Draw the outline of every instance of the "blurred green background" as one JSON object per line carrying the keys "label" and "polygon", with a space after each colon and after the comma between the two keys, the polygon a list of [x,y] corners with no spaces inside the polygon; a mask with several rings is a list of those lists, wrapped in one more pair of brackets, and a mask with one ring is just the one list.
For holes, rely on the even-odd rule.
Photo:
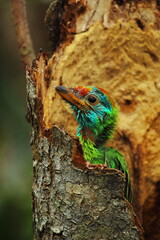
{"label": "blurred green background", "polygon": [[[15,33],[12,21],[11,10],[11,4],[10,0],[0,0],[0,14],[1,18],[0,25],[0,77],[0,130],[0,230],[0,239],[5,240],[11,239],[20,240],[27,240],[32,239],[32,223],[31,198],[32,176],[32,157],[31,148],[29,144],[31,128],[25,119],[26,109],[25,75],[25,71],[21,63],[17,46]],[[44,19],[45,13],[51,1],[43,0],[26,0],[27,8],[27,13],[34,47],[37,53],[41,47],[44,51],[48,51],[48,37],[47,30],[44,25]]]}

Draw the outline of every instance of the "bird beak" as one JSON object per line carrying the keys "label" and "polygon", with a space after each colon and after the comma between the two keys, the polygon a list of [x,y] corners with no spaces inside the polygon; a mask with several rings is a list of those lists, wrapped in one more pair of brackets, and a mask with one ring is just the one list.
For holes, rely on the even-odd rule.
{"label": "bird beak", "polygon": [[59,86],[55,87],[57,93],[65,100],[71,104],[76,106],[76,107],[82,111],[85,111],[91,109],[90,106],[85,103],[80,97],[79,95],[78,97],[78,92],[73,89],[75,88],[67,88],[63,86]]}

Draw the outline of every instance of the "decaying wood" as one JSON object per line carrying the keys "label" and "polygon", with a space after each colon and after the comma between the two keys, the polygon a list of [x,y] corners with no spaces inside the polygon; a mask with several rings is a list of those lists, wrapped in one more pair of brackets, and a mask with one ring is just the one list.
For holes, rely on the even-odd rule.
{"label": "decaying wood", "polygon": [[12,5],[12,16],[16,33],[17,37],[18,46],[21,57],[22,63],[23,61],[24,66],[29,65],[30,65],[35,57],[32,41],[30,35],[27,18],[25,4],[25,0],[13,0],[11,1]]}
{"label": "decaying wood", "polygon": [[[33,189],[35,232],[37,239],[99,239],[101,233],[101,239],[142,239],[139,231],[136,224],[134,228],[135,236],[131,237],[131,230],[135,222],[134,215],[130,207],[119,193],[123,189],[122,177],[116,172],[88,169],[85,173],[79,167],[75,168],[72,163],[70,150],[74,141],[70,136],[56,129],[52,130],[54,124],[64,128],[69,133],[74,134],[77,128],[75,121],[68,108],[55,93],[54,87],[58,85],[67,85],[71,86],[84,85],[92,85],[102,87],[108,90],[118,103],[120,110],[119,125],[115,140],[110,142],[110,146],[114,146],[122,152],[127,160],[130,168],[134,193],[134,207],[140,218],[145,228],[146,239],[156,240],[160,237],[154,229],[158,229],[160,214],[157,210],[159,196],[160,166],[160,154],[159,150],[160,140],[159,136],[160,130],[160,86],[159,82],[160,70],[160,31],[160,10],[157,1],[125,1],[121,0],[113,1],[104,0],[100,1],[84,0],[65,0],[60,11],[60,16],[52,9],[47,12],[46,21],[51,32],[54,21],[58,22],[57,36],[53,38],[53,48],[54,52],[51,58],[41,52],[33,65],[28,71],[30,116],[33,127],[34,171],[34,182]],[[99,215],[95,217],[91,210],[88,210],[90,215],[88,222],[82,218],[83,212],[82,205],[89,209],[89,203],[97,209],[99,201],[101,206],[107,206],[102,211],[96,210]],[[118,227],[120,208],[124,219],[124,227],[129,235],[124,237],[123,228],[115,235],[115,220]],[[98,200],[87,198],[88,188],[92,196],[95,181],[90,180],[93,176],[98,187],[94,193]],[[110,226],[102,225],[103,231],[98,231],[102,212]],[[90,230],[91,219],[95,220],[96,232],[98,237],[94,238]],[[119,189],[114,189],[115,185],[109,184],[110,189],[107,187],[113,176]],[[73,208],[68,202],[64,202],[63,197],[67,199],[73,197]],[[79,237],[85,231],[91,234],[91,238],[87,236]],[[108,238],[103,237],[103,232],[113,234]],[[104,183],[106,181],[106,196],[103,195]],[[70,222],[73,216],[73,210],[75,211],[75,222]],[[76,221],[81,221],[80,228],[76,226]],[[78,233],[71,238],[69,234],[75,235],[74,226]],[[118,203],[115,212],[114,201]],[[107,211],[112,213],[109,220]],[[123,214],[125,208],[127,216]],[[65,173],[67,168],[70,174]],[[68,232],[71,225],[71,233]],[[93,205],[96,200],[97,206]],[[85,221],[84,227],[82,219]],[[111,200],[111,196],[115,198]]]}

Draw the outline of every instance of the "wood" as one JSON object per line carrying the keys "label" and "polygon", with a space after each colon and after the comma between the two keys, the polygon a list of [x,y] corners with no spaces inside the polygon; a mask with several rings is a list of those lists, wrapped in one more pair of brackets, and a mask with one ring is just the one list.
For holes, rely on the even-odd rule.
{"label": "wood", "polygon": [[32,40],[31,40],[27,17],[25,4],[25,0],[13,0],[11,1],[12,5],[12,16],[15,29],[17,37],[17,41],[20,54],[22,62],[23,62],[24,66],[29,65],[30,65],[35,57]]}
{"label": "wood", "polygon": [[[134,193],[134,208],[144,226],[146,239],[156,240],[160,237],[155,229],[159,229],[159,220],[160,215],[157,209],[159,196],[160,166],[159,162],[160,156],[159,148],[160,118],[160,88],[159,84],[160,66],[160,35],[159,31],[160,23],[158,1],[118,1],[66,0],[51,8],[47,11],[46,22],[51,32],[54,21],[58,21],[57,38],[51,37],[54,52],[50,59],[45,53],[40,53],[32,67],[28,69],[28,93],[29,115],[33,127],[32,138],[34,157],[34,178],[33,191],[35,239],[65,239],[73,234],[75,239],[90,239],[94,237],[90,227],[86,228],[87,223],[81,207],[81,198],[87,199],[87,193],[82,191],[87,185],[85,179],[92,175],[98,183],[98,187],[94,194],[99,197],[96,203],[100,202],[100,206],[106,206],[106,210],[110,212],[113,208],[113,217],[109,220],[107,213],[102,211],[110,225],[103,225],[104,221],[98,222],[102,215],[97,209],[98,218],[94,217],[92,212],[97,206],[91,201],[84,207],[89,208],[89,203],[94,207],[89,212],[89,219],[95,220],[97,240],[101,233],[101,239],[114,239],[115,230],[119,229],[115,239],[124,239],[123,230],[118,227],[119,219],[117,213],[121,211],[125,221],[124,227],[129,235],[128,239],[132,239],[133,228],[135,235],[133,239],[142,239],[142,233],[135,219],[132,209],[119,193],[123,188],[123,181],[118,172],[111,172],[106,169],[91,170],[85,163],[81,155],[76,161],[77,165],[73,165],[71,150],[74,145],[74,138],[56,128],[52,131],[53,125],[57,124],[60,128],[64,128],[69,134],[75,133],[77,125],[69,109],[56,94],[54,87],[60,85],[74,86],[81,85],[93,85],[107,89],[117,102],[120,109],[119,126],[114,140],[109,144],[122,152],[127,160],[130,168]],[[117,189],[113,186],[106,186],[106,200],[103,195],[99,196],[100,190],[105,182],[111,181],[112,177],[115,178]],[[78,221],[78,213],[86,224],[80,223],[80,229],[71,222],[74,210],[76,212],[75,221]],[[73,195],[73,209],[70,208],[70,202],[63,204],[63,198]],[[88,187],[92,196],[95,181],[90,181]],[[73,178],[76,174],[81,187],[77,187],[77,179],[72,183]],[[114,206],[114,201],[119,202],[116,212]],[[86,231],[86,236],[81,237],[82,229]],[[65,178],[71,182],[68,189]],[[60,169],[56,174],[56,163]],[[62,190],[57,188],[58,180]],[[60,13],[60,18],[57,13],[56,6]],[[65,167],[71,174],[67,175]],[[80,158],[83,164],[79,166]],[[55,213],[59,217],[55,220]],[[77,194],[81,197],[76,200]],[[114,193],[114,199],[110,196]],[[72,230],[74,225],[76,231]],[[104,232],[107,237],[102,236]],[[61,206],[62,210],[56,207]],[[81,170],[87,168],[85,172]],[[59,175],[59,180],[55,178]],[[123,204],[124,209],[120,209]],[[102,227],[103,231],[99,231]]]}

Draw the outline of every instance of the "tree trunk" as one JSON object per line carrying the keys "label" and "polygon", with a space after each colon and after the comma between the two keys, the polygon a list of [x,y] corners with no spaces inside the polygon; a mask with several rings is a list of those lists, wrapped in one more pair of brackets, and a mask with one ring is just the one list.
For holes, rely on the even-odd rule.
{"label": "tree trunk", "polygon": [[57,125],[64,128],[70,134],[75,133],[77,126],[68,108],[55,93],[54,87],[58,85],[68,85],[73,87],[79,85],[93,85],[107,89],[119,104],[120,110],[119,124],[115,139],[109,143],[123,153],[128,162],[131,174],[134,199],[134,208],[144,226],[146,239],[156,240],[160,238],[158,231],[160,213],[157,207],[159,203],[160,161],[159,142],[160,124],[160,86],[159,82],[160,66],[159,56],[160,52],[160,33],[159,2],[112,0],[91,1],[79,0],[58,0],[53,2],[47,12],[45,21],[48,26],[53,55],[49,58],[46,54],[40,52],[38,57],[27,71],[29,118],[32,123],[32,140],[34,160],[33,207],[34,211],[34,225],[35,239],[142,239],[141,230],[130,205],[123,197],[124,184],[122,175],[117,171],[98,166],[88,166],[83,158],[80,146],[74,138],[52,125]]}
{"label": "tree trunk", "polygon": [[[74,240],[105,239],[103,240],[116,239],[122,240],[127,239],[132,239],[137,240],[142,239],[142,231],[133,212],[131,205],[123,198],[124,188],[124,180],[122,174],[117,171],[94,165],[90,166],[85,165],[85,160],[83,163],[83,157],[78,154],[77,144],[75,139],[54,126],[52,133],[52,138],[48,141],[48,137],[42,137],[36,140],[37,149],[34,161],[33,205],[34,213],[34,239],[72,239]],[[80,158],[81,162],[77,162],[77,158]],[[76,151],[76,156],[74,156]]]}

